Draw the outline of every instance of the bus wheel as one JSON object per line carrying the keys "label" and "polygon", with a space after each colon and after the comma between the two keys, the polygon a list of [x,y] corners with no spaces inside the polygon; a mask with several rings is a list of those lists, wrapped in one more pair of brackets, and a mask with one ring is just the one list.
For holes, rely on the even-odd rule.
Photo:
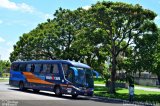
{"label": "bus wheel", "polygon": [[33,92],[37,93],[41,90],[36,89],[33,89]]}
{"label": "bus wheel", "polygon": [[24,84],[25,83],[21,82],[19,84],[19,89],[22,91],[26,90],[25,89]]}
{"label": "bus wheel", "polygon": [[61,88],[58,86],[55,88],[55,95],[58,96],[62,96]]}
{"label": "bus wheel", "polygon": [[71,96],[73,97],[71,98],[77,98],[79,96],[75,94]]}

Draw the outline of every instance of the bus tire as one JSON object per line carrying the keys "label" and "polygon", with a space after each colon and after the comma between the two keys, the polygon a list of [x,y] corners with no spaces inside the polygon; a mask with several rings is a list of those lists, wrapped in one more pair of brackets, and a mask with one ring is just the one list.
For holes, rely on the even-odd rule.
{"label": "bus tire", "polygon": [[73,97],[71,98],[77,98],[79,96],[75,94],[71,96]]}
{"label": "bus tire", "polygon": [[58,96],[62,96],[62,94],[60,86],[56,86],[55,89],[55,95]]}
{"label": "bus tire", "polygon": [[19,88],[21,91],[25,91],[26,90],[24,86],[24,83],[22,82],[19,83]]}
{"label": "bus tire", "polygon": [[38,93],[39,93],[40,90],[36,89],[33,89],[33,92]]}

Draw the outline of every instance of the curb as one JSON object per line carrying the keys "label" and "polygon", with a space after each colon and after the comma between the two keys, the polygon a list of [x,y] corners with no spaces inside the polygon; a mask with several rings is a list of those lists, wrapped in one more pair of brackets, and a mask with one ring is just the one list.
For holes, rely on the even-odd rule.
{"label": "curb", "polygon": [[90,99],[93,100],[102,101],[107,102],[118,103],[122,103],[123,105],[127,105],[140,106],[155,106],[156,104],[149,103],[145,102],[139,102],[137,101],[131,102],[127,100],[119,99],[115,98],[111,98],[96,96],[94,96]]}

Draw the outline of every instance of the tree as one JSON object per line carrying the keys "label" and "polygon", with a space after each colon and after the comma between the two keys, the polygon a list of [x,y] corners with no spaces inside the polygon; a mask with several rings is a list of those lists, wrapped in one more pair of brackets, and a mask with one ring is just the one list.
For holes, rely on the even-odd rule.
{"label": "tree", "polygon": [[21,36],[19,40],[14,46],[14,51],[11,53],[10,60],[13,61],[20,59],[21,60],[31,60],[36,59],[34,60],[43,59],[68,59],[72,60],[74,59],[78,61],[79,60],[81,56],[76,52],[77,48],[73,45],[73,43],[75,40],[76,36],[76,32],[80,27],[81,26],[77,21],[81,14],[80,13],[81,9],[78,9],[74,11],[72,11],[60,8],[60,9],[55,12],[54,17],[56,17],[52,20],[48,20],[48,22],[42,23],[40,24],[34,29],[28,33]]}
{"label": "tree", "polygon": [[141,36],[135,38],[134,41],[135,44],[131,46],[133,46],[134,47],[130,47],[129,50],[128,50],[124,52],[125,58],[124,57],[123,62],[119,62],[122,63],[117,65],[121,66],[124,70],[125,68],[126,72],[132,74],[132,75],[138,72],[140,77],[141,73],[141,72],[145,71],[152,72],[155,61],[154,58],[155,60],[154,54],[155,56],[158,41],[158,37],[157,28],[155,24],[151,22],[147,22],[147,25],[142,26],[144,27],[143,30],[146,30],[147,27],[148,32],[147,32]]}
{"label": "tree", "polygon": [[8,72],[9,74],[9,70],[8,70],[10,67],[10,62],[9,61],[1,60],[0,61],[0,74],[5,73],[3,72]]}
{"label": "tree", "polygon": [[28,60],[47,59],[51,59],[58,58],[55,56],[58,52],[57,48],[58,50],[57,42],[58,36],[56,35],[55,22],[54,21],[50,22],[46,22],[38,25],[37,28],[34,29],[30,32],[26,34],[23,34],[20,38],[18,42],[14,45],[14,51],[11,53],[10,58],[11,61],[19,60]]}
{"label": "tree", "polygon": [[84,12],[80,10],[82,9],[78,9],[74,11],[72,11],[67,9],[63,9],[61,8],[55,12],[54,17],[55,15],[56,26],[56,30],[58,30],[58,31],[57,35],[59,39],[58,38],[57,42],[60,47],[60,52],[61,50],[60,56],[61,54],[60,59],[66,59],[73,60],[73,59],[77,61],[80,60],[81,57],[77,51],[77,48],[74,43],[74,42],[79,39],[75,39],[77,38],[77,33],[80,28],[81,28],[81,24],[79,18],[82,14],[80,13]]}
{"label": "tree", "polygon": [[159,72],[160,66],[160,48],[159,50],[160,46],[160,29],[158,29],[156,33],[157,36],[154,48],[153,50],[154,50],[151,54],[150,59],[149,57],[150,61],[148,62],[153,63],[149,66],[152,67],[147,70],[147,71],[152,72],[152,73],[157,75],[158,81],[160,86],[160,70]]}
{"label": "tree", "polygon": [[[134,5],[118,2],[98,2],[97,4],[93,5],[92,5],[91,9],[88,10],[88,14],[90,15],[87,16],[88,24],[88,28],[92,28],[93,31],[93,27],[94,25],[94,30],[101,30],[102,32],[106,34],[102,36],[98,34],[98,36],[102,38],[100,43],[99,41],[99,43],[102,46],[107,49],[107,50],[110,54],[111,62],[112,66],[111,75],[111,87],[110,91],[111,93],[115,93],[115,79],[117,63],[117,58],[119,54],[125,50],[126,50],[127,47],[133,44],[134,44],[134,39],[141,36],[142,38],[144,34],[150,31],[153,32],[147,28],[143,29],[146,23],[147,24],[149,22],[153,22],[154,19],[156,15],[155,13],[149,10],[145,9],[144,9],[139,5]],[[92,39],[93,41],[97,41],[96,39]]]}

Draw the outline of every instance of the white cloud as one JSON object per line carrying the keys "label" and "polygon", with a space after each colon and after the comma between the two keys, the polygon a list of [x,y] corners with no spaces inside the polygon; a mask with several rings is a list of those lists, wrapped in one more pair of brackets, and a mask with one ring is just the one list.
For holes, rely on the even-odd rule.
{"label": "white cloud", "polygon": [[0,59],[3,60],[9,60],[10,54],[13,50],[12,48],[4,48],[0,47],[0,54],[1,58]]}
{"label": "white cloud", "polygon": [[160,20],[160,15],[159,15],[154,19],[156,20]]}
{"label": "white cloud", "polygon": [[18,8],[19,6],[19,11],[20,9],[25,12],[30,12],[31,13],[35,11],[36,10],[32,7],[24,3],[20,3],[22,4],[17,4]]}
{"label": "white cloud", "polygon": [[13,50],[13,44],[16,44],[14,42],[10,41],[5,41],[4,45],[6,46],[4,46],[0,45],[0,55],[2,60],[9,60],[10,54]]}
{"label": "white cloud", "polygon": [[[12,44],[13,46],[12,42],[8,42],[4,39],[1,37],[0,38],[0,43],[3,45],[0,45],[0,59],[5,60],[9,60],[10,54],[13,50],[13,48]],[[4,47],[4,45],[5,45],[5,46]]]}
{"label": "white cloud", "polygon": [[90,6],[83,6],[82,8],[86,10],[87,10],[92,7]]}
{"label": "white cloud", "polygon": [[1,36],[0,39],[0,43],[3,42],[5,42],[5,38],[4,40]]}
{"label": "white cloud", "polygon": [[4,23],[2,22],[4,21],[0,20],[0,24]]}
{"label": "white cloud", "polygon": [[1,4],[0,2],[0,7],[2,8],[6,8],[12,10],[17,10],[25,12],[30,12],[31,14],[34,10],[34,8],[24,3],[16,3],[9,0],[0,0]]}

